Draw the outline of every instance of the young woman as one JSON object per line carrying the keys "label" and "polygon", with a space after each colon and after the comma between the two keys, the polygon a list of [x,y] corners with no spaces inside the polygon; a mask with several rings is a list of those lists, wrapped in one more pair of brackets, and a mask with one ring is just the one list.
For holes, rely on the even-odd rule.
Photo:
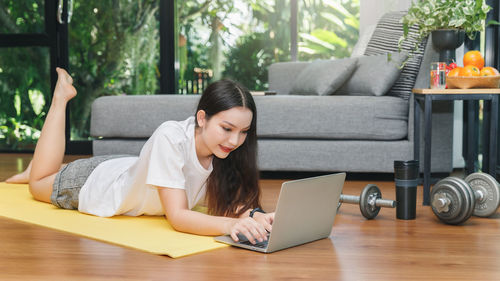
{"label": "young woman", "polygon": [[[75,161],[62,166],[65,147],[65,113],[67,104],[77,93],[70,75],[63,69],[57,68],[58,78],[51,105],[31,162],[26,171],[7,180],[9,182],[29,182],[30,192],[36,200],[51,203],[61,208],[77,209],[81,212],[106,217],[117,215],[165,215],[172,226],[179,231],[204,235],[230,234],[236,242],[240,233],[254,243],[267,240],[267,232],[271,231],[274,213],[266,214],[260,209],[260,192],[258,184],[258,170],[256,164],[256,109],[252,96],[244,87],[230,80],[222,80],[209,85],[201,97],[195,116],[183,121],[168,121],[159,126],[141,150],[139,157],[125,156],[99,156]],[[197,204],[205,200],[208,208],[208,215],[190,210]]]}

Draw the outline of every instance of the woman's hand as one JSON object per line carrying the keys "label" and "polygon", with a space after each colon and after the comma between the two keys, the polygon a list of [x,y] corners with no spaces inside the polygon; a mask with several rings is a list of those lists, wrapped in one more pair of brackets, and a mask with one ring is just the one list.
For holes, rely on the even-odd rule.
{"label": "woman's hand", "polygon": [[274,217],[275,213],[265,213],[255,212],[253,216],[253,217],[256,221],[262,225],[263,225],[267,232],[271,232],[272,228],[272,224],[274,220]]}
{"label": "woman's hand", "polygon": [[239,240],[237,235],[240,234],[244,235],[252,244],[255,244],[257,239],[260,242],[267,240],[267,233],[266,229],[263,224],[259,223],[255,219],[248,217],[244,218],[240,218],[231,220],[227,228],[227,233],[231,236],[234,241],[238,242]]}

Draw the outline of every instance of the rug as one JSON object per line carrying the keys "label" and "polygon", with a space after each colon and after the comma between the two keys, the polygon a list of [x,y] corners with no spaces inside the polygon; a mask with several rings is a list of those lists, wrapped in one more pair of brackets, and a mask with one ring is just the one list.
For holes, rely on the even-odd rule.
{"label": "rug", "polygon": [[97,240],[161,255],[165,255],[176,258],[228,246],[214,241],[213,237],[188,234],[176,231],[172,227],[163,216],[142,216],[138,217],[120,216],[105,218],[84,214],[77,211],[60,209],[51,204],[37,201],[33,199],[26,184],[9,184],[1,182],[0,187],[0,216],[62,231]]}

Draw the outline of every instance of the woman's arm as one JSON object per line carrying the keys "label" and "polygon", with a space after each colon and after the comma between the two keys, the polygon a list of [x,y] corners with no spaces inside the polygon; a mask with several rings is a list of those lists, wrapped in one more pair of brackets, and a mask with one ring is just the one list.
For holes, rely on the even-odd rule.
{"label": "woman's arm", "polygon": [[255,243],[255,239],[261,242],[267,239],[267,235],[265,227],[260,223],[253,219],[248,217],[242,218],[233,218],[216,216],[212,216],[189,210],[187,203],[187,198],[184,190],[180,189],[166,188],[158,187],[159,196],[165,212],[166,217],[174,229],[183,232],[204,235],[215,235],[230,234],[234,241],[238,241],[237,234],[242,234],[247,237],[251,243]]}

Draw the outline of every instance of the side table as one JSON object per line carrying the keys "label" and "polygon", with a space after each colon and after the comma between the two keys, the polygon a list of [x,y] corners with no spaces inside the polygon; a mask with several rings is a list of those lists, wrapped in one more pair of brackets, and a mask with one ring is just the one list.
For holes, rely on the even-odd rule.
{"label": "side table", "polygon": [[[483,163],[484,171],[496,178],[497,151],[498,111],[500,89],[413,89],[414,97],[414,158],[419,161],[420,155],[420,113],[422,109],[420,101],[424,101],[424,148],[423,201],[423,205],[430,205],[430,184],[431,162],[431,143],[432,121],[432,102],[436,100],[462,100],[466,101],[481,100],[485,101],[483,116],[483,122],[485,126],[484,134],[488,134],[489,144],[484,148]],[[473,116],[469,115],[467,121],[468,125],[467,130],[468,145],[473,144],[472,138],[474,134],[474,123],[472,120]],[[467,161],[468,171],[475,168],[470,166],[472,161]],[[471,146],[467,151],[471,151]]]}

